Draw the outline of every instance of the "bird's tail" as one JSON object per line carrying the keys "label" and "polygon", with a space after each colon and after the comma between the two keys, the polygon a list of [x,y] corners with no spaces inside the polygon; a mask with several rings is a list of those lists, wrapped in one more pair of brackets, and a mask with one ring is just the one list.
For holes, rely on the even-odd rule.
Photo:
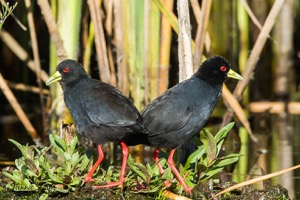
{"label": "bird's tail", "polygon": [[150,131],[142,124],[136,124],[134,127],[134,132],[128,133],[123,141],[129,146],[133,146],[141,144],[147,145],[151,145],[150,144],[148,140],[148,135]]}

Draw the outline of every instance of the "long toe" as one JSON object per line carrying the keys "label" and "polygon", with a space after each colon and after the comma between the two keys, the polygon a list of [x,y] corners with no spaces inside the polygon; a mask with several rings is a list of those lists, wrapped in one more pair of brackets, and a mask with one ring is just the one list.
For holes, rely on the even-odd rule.
{"label": "long toe", "polygon": [[114,187],[121,185],[121,190],[123,190],[123,182],[119,182],[121,181],[117,182],[109,182],[107,185],[93,186],[93,189],[105,188]]}
{"label": "long toe", "polygon": [[85,183],[90,182],[94,182],[94,179],[91,177],[88,176],[84,178],[84,182],[87,182]]}
{"label": "long toe", "polygon": [[168,188],[172,185],[171,184],[167,179],[165,182],[164,180],[165,187]]}
{"label": "long toe", "polygon": [[189,193],[191,196],[192,194],[192,188],[190,188],[185,185],[186,186],[183,186],[185,191]]}

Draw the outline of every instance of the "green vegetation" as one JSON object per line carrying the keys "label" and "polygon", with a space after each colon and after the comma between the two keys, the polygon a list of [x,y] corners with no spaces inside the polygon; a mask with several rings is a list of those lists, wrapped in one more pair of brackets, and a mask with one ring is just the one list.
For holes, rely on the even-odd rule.
{"label": "green vegetation", "polygon": [[10,7],[8,1],[6,5],[1,3],[0,18],[0,29],[1,29],[4,23],[8,16],[12,14],[13,10],[14,10],[18,3],[17,2],[11,6]]}
{"label": "green vegetation", "polygon": [[[45,197],[56,194],[73,192],[83,185],[83,179],[92,163],[91,163],[81,147],[77,147],[79,138],[75,137],[69,142],[54,134],[50,134],[49,138],[51,146],[41,148],[34,145],[30,146],[26,145],[22,145],[13,140],[9,140],[18,147],[22,154],[22,158],[16,159],[16,169],[12,170],[3,170],[4,175],[14,181],[7,184],[7,188],[17,192],[39,192]],[[194,153],[190,155],[186,165],[180,167],[181,174],[185,177],[186,182],[191,186],[195,186],[200,182],[206,181],[211,178],[219,172],[226,166],[235,162],[239,159],[239,154],[233,154],[222,157],[218,157],[224,141],[225,137],[233,126],[232,122],[219,131],[214,138],[210,132],[204,130],[205,139],[201,141],[203,142]],[[181,194],[181,189],[167,164],[166,159],[162,158],[160,161],[165,169],[165,173],[161,175],[156,164],[146,164],[136,163],[131,156],[129,156],[128,163],[130,170],[126,175],[124,186],[127,191],[131,191],[135,193],[142,193],[159,197],[166,188],[163,182],[167,180],[172,184],[170,189]],[[95,185],[115,181],[119,179],[119,170],[113,166],[109,166],[106,170],[101,169],[95,179]],[[120,189],[116,188],[114,191],[119,194]],[[191,164],[195,164],[195,168],[191,168]]]}
{"label": "green vegetation", "polygon": [[211,178],[227,166],[238,161],[240,154],[230,154],[219,158],[220,151],[221,153],[222,146],[227,135],[235,123],[230,123],[224,127],[214,136],[208,131],[204,129],[201,132],[201,140],[203,143],[203,145],[199,146],[197,150],[189,156],[188,160],[183,168],[183,172],[190,168],[191,164],[195,163],[195,168],[193,169],[194,173],[198,174],[199,181],[204,181]]}
{"label": "green vegetation", "polygon": [[15,191],[29,191],[38,192],[46,195],[54,193],[67,193],[71,191],[75,191],[76,187],[83,184],[83,177],[86,173],[90,162],[87,156],[83,153],[82,148],[76,148],[78,141],[77,137],[74,137],[69,144],[58,136],[51,134],[49,137],[51,144],[49,147],[40,148],[34,145],[30,146],[26,145],[22,145],[13,140],[9,140],[15,144],[22,153],[22,157],[15,160],[16,169],[12,171],[3,170],[3,174],[14,181],[7,184],[6,187]]}

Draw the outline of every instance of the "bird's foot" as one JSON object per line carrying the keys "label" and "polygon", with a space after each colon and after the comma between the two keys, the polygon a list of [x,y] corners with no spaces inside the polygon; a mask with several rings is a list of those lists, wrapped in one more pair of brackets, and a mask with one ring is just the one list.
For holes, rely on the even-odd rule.
{"label": "bird's foot", "polygon": [[192,189],[194,188],[190,188],[186,186],[185,188],[184,186],[184,190],[190,194],[192,197]]}
{"label": "bird's foot", "polygon": [[[183,186],[183,187],[185,191],[189,193],[191,196],[192,194],[192,192],[191,192],[193,188],[190,188],[186,185]],[[188,174],[187,172],[183,178],[184,182]]]}
{"label": "bird's foot", "polygon": [[181,185],[185,191],[191,195],[192,195],[192,189],[194,188],[190,188],[184,183],[185,184],[178,183],[178,185]]}
{"label": "bird's foot", "polygon": [[[192,192],[191,192],[193,188],[190,188],[186,185],[181,186],[183,187],[185,191],[189,193],[191,196],[192,194]],[[166,180],[164,182],[166,188],[169,188],[171,185],[170,181]],[[179,182],[178,185],[181,185]]]}
{"label": "bird's foot", "polygon": [[84,181],[85,183],[90,182],[94,182],[94,179],[92,177],[88,176],[86,177],[85,177]]}
{"label": "bird's foot", "polygon": [[121,190],[123,190],[123,181],[119,181],[117,182],[110,182],[106,184],[108,185],[94,186],[93,185],[93,189],[105,188],[114,187],[121,185]]}
{"label": "bird's foot", "polygon": [[171,183],[167,180],[165,180],[164,183],[166,188],[169,188],[171,185]]}

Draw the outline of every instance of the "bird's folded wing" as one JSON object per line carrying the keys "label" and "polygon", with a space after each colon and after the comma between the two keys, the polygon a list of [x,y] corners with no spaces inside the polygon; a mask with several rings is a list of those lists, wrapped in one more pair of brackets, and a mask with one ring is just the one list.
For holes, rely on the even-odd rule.
{"label": "bird's folded wing", "polygon": [[142,115],[144,121],[144,125],[150,130],[149,136],[152,136],[160,134],[178,130],[182,128],[189,120],[193,113],[193,108],[184,105],[178,104],[168,103],[170,104],[166,104],[159,102],[153,102],[143,110]]}
{"label": "bird's folded wing", "polygon": [[130,100],[126,98],[123,94],[111,86],[106,84],[104,85],[96,85],[95,86],[87,89],[83,91],[81,95],[83,96],[80,103],[84,109],[87,113],[90,119],[96,124],[101,125],[99,124],[110,126],[129,126],[135,124],[139,114]]}

